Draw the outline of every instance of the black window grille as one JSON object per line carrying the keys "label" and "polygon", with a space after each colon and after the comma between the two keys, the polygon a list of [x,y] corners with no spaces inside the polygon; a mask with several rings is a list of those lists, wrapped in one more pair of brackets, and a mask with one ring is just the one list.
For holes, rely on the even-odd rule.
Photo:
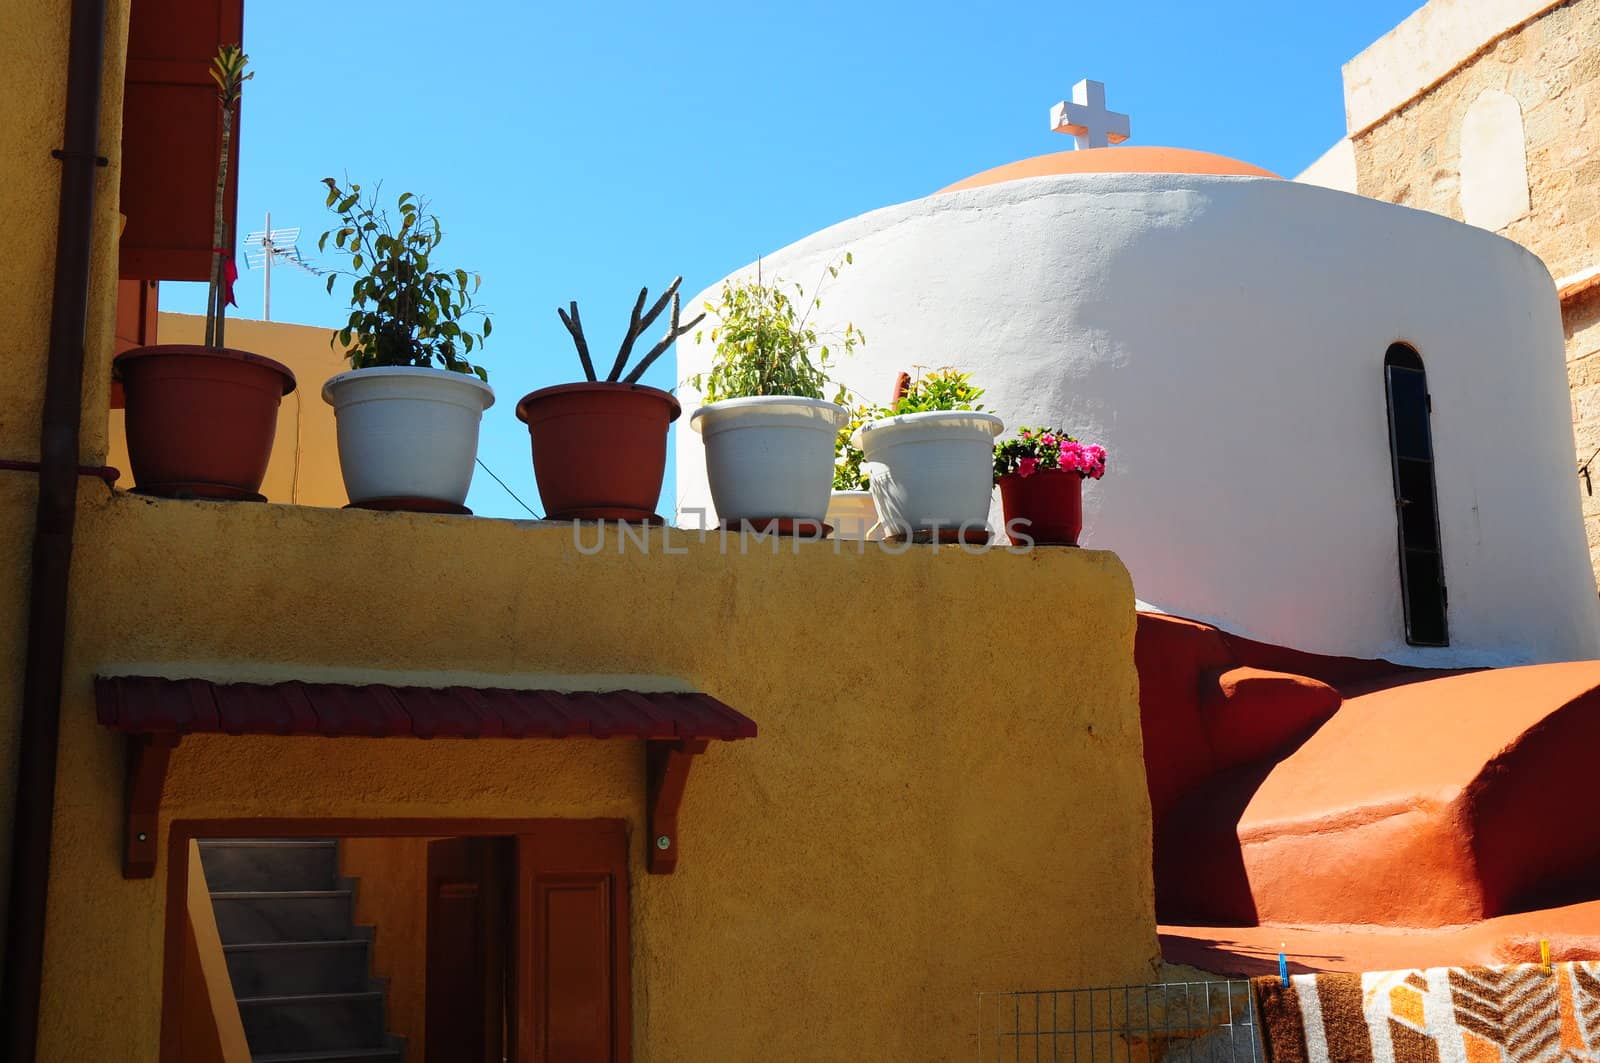
{"label": "black window grille", "polygon": [[1431,404],[1423,361],[1415,349],[1401,342],[1390,345],[1385,358],[1385,377],[1397,527],[1401,589],[1407,642],[1414,645],[1448,646],[1447,599],[1438,516],[1430,422]]}

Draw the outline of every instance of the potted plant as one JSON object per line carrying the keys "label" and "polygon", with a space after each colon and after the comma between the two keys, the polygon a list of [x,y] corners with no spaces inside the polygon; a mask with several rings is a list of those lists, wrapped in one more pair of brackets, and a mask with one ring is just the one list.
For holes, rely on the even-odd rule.
{"label": "potted plant", "polygon": [[833,529],[834,536],[841,539],[874,541],[883,538],[877,514],[869,489],[869,480],[864,467],[864,454],[854,441],[854,434],[864,423],[881,415],[883,409],[867,404],[860,404],[849,410],[848,419],[836,436],[833,486],[825,522]]}
{"label": "potted plant", "polygon": [[[843,406],[826,400],[830,351],[807,321],[820,302],[816,288],[808,301],[801,284],[763,283],[758,273],[757,280],[725,283],[718,306],[706,305],[720,316],[710,335],[717,347],[710,371],[690,379],[707,401],[691,415],[691,426],[703,435],[709,488],[723,527],[747,526],[784,533],[820,531],[829,505],[836,434],[849,415]],[[865,338],[849,323],[839,343],[847,355]],[[825,268],[824,277],[837,277],[840,266],[854,261],[849,255]]]}
{"label": "potted plant", "polygon": [[[349,257],[350,271],[329,275],[328,292],[341,275],[351,279],[349,320],[331,340],[343,346],[352,369],[326,380],[321,395],[334,408],[342,477],[352,504],[359,507],[466,513],[464,503],[473,475],[482,412],[495,402],[486,371],[466,359],[493,331],[489,318],[473,301],[482,279],[461,269],[443,269],[431,260],[443,237],[442,225],[419,197],[407,192],[397,198],[398,225],[378,203],[377,190],[363,196],[362,185],[326,178],[327,205],[338,217],[337,227],[322,234],[318,247],[324,250],[330,240]],[[475,316],[482,330],[474,333],[462,323]]]}
{"label": "potted plant", "polygon": [[1100,479],[1105,473],[1106,453],[1102,446],[1082,443],[1061,429],[1021,427],[1016,438],[995,445],[993,475],[1000,490],[1006,530],[1015,539],[1020,531],[1036,545],[1076,546],[1082,526],[1082,484],[1084,479]]}
{"label": "potted plant", "polygon": [[113,360],[113,375],[124,393],[125,431],[136,491],[164,496],[263,501],[259,491],[271,455],[281,399],[297,386],[292,371],[274,360],[224,346],[226,305],[235,305],[232,289],[237,272],[228,249],[233,245],[225,210],[234,114],[243,82],[254,76],[246,71],[248,57],[234,44],[220,48],[209,71],[218,88],[222,127],[213,209],[213,247],[204,345],[155,345],[127,350]]}
{"label": "potted plant", "polygon": [[976,403],[984,392],[972,384],[970,375],[946,367],[918,378],[881,416],[860,426],[853,438],[863,452],[875,506],[887,536],[898,541],[988,541],[987,519],[992,491],[992,451],[994,438],[1003,428],[1003,421]]}
{"label": "potted plant", "polygon": [[[536,477],[547,518],[561,520],[660,521],[654,511],[665,471],[667,431],[682,409],[671,393],[638,383],[645,371],[683,335],[704,319],[704,313],[680,325],[680,275],[646,311],[648,289],[642,287],[632,311],[629,327],[605,381],[599,380],[591,358],[576,301],[557,311],[573,340],[587,380],[540,389],[521,398],[515,413],[529,428]],[[624,377],[636,339],[657,320],[670,299],[671,315],[667,332]]]}

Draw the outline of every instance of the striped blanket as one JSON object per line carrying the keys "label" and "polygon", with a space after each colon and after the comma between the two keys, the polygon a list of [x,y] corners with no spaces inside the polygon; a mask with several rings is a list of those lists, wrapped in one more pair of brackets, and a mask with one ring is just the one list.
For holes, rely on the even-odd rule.
{"label": "striped blanket", "polygon": [[1268,1063],[1560,1063],[1600,1060],[1600,962],[1435,969],[1357,974],[1294,975],[1285,987],[1278,978],[1259,978],[1253,983]]}

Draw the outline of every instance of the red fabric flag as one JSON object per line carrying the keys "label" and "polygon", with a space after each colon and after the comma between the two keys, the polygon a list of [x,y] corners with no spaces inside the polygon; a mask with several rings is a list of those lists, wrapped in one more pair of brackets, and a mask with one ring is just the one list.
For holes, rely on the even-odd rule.
{"label": "red fabric flag", "polygon": [[239,275],[234,258],[228,251],[220,248],[213,248],[213,253],[223,256],[222,278],[227,305],[238,306],[235,295],[235,283]]}

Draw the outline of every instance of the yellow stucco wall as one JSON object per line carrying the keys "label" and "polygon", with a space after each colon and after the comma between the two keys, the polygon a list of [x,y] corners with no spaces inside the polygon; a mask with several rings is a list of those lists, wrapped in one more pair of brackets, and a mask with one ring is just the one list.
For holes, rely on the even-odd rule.
{"label": "yellow stucco wall", "polygon": [[[42,0],[7,5],[0,40],[0,122],[5,134],[0,155],[0,263],[0,308],[7,327],[0,331],[0,424],[0,457],[33,461],[38,457],[40,400],[49,330],[61,164],[50,153],[63,143],[69,0]],[[97,170],[96,195],[95,263],[87,338],[90,351],[108,348],[114,324],[118,188],[120,177],[121,109],[129,0],[108,0],[100,148],[111,164]],[[88,370],[83,389],[86,408],[102,409],[108,404],[109,380]],[[85,418],[82,443],[85,455],[105,452],[106,422]]]}
{"label": "yellow stucco wall", "polygon": [[[122,743],[95,723],[90,680],[107,670],[260,678],[294,675],[382,676],[392,670],[533,684],[541,673],[671,676],[722,698],[760,721],[759,739],[715,745],[692,774],[682,817],[682,863],[672,877],[643,873],[643,750],[633,741],[436,741],[190,736],[174,756],[162,820],[232,816],[623,817],[631,823],[635,1057],[640,1060],[845,1059],[970,1059],[974,993],[986,989],[1140,982],[1156,960],[1149,835],[1132,655],[1134,612],[1129,577],[1111,553],[1063,550],[969,556],[954,548],[836,554],[828,543],[773,557],[764,545],[743,556],[674,532],[675,552],[580,554],[566,526],[278,506],[144,500],[88,484],[83,493],[63,734],[44,1014],[44,1059],[154,1059],[158,1031],[165,860],[151,882],[119,877]],[[1050,644],[1022,643],[1013,626],[1056,618]],[[15,510],[25,480],[0,479],[4,513]]]}
{"label": "yellow stucco wall", "polygon": [[[49,335],[61,164],[50,153],[62,146],[70,0],[8,4],[0,21],[0,144],[0,314],[0,367],[0,459],[34,461],[39,457],[40,417]],[[88,321],[81,451],[87,463],[97,463],[105,448],[109,379],[98,367],[109,353],[114,323],[122,97],[129,0],[107,0],[100,148],[110,164],[97,170],[93,259]],[[6,505],[0,521],[0,691],[0,833],[0,909],[8,903],[15,778],[15,742],[21,687],[36,484],[32,475],[0,472],[7,483]]]}
{"label": "yellow stucco wall", "polygon": [[[349,368],[341,353],[329,345],[330,329],[249,319],[230,318],[227,322],[228,346],[270,357],[287,365],[296,376],[297,389],[282,400],[272,455],[261,491],[271,501],[341,508],[347,501],[338,459],[335,420],[332,407],[321,399],[321,386],[326,379]],[[161,312],[157,326],[158,343],[199,343],[203,341],[205,317]],[[111,410],[109,418],[109,451],[105,462],[121,471],[118,487],[132,486],[122,410]]]}

